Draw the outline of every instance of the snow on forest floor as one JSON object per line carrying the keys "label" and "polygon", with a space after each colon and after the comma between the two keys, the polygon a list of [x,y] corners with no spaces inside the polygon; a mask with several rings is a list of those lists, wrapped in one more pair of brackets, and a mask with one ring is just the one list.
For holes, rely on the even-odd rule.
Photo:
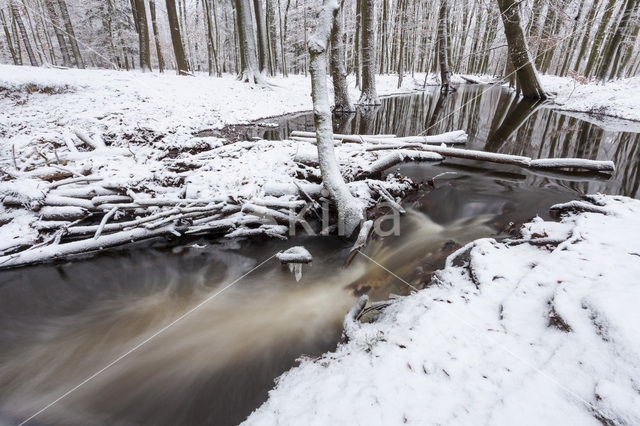
{"label": "snow on forest floor", "polygon": [[559,222],[545,222],[538,218],[522,228],[522,240],[506,243],[487,238],[475,241],[449,257],[446,268],[438,272],[430,287],[403,298],[385,310],[374,323],[348,323],[348,342],[317,359],[302,358],[299,366],[281,375],[267,402],[248,418],[247,424],[566,424],[640,424],[640,312],[636,306],[640,296],[640,201],[623,197],[592,196],[593,208],[602,212],[567,215]]}
{"label": "snow on forest floor", "polygon": [[588,113],[631,120],[640,121],[640,76],[603,83],[593,82],[583,83],[568,77],[559,77],[551,75],[541,75],[542,84],[545,89],[555,95],[553,109]]}

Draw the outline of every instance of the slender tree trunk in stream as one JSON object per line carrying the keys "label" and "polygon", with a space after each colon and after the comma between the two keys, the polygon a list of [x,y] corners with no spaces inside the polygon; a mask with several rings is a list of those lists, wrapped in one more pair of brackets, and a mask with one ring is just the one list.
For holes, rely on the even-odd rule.
{"label": "slender tree trunk in stream", "polygon": [[377,94],[375,80],[376,61],[375,60],[376,56],[375,29],[375,0],[360,0],[362,3],[361,11],[362,19],[362,91],[360,99],[358,103],[362,105],[380,105],[380,100]]}
{"label": "slender tree trunk in stream", "polygon": [[323,184],[337,208],[339,219],[339,234],[350,236],[363,218],[363,211],[360,204],[350,192],[341,174],[334,149],[331,111],[328,96],[326,68],[327,70],[327,46],[339,6],[338,0],[324,0],[323,5],[319,13],[315,30],[309,39],[308,46],[310,57],[310,67],[314,116],[317,139],[318,157],[323,179]]}
{"label": "slender tree trunk in stream", "polygon": [[516,73],[517,84],[523,96],[530,98],[542,99],[546,99],[547,95],[542,88],[535,66],[532,62],[529,54],[522,26],[521,27],[518,5],[514,0],[497,0],[503,21],[504,30],[508,45],[509,54]]}
{"label": "slender tree trunk in stream", "polygon": [[446,93],[450,91],[450,75],[448,51],[447,22],[447,7],[446,0],[440,0],[440,4],[438,18],[438,58],[441,80],[441,92]]}

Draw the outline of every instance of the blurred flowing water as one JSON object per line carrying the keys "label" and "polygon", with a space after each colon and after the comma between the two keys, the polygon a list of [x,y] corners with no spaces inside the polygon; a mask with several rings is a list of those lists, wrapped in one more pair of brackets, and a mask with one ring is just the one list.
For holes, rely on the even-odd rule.
{"label": "blurred flowing water", "polygon": [[[0,272],[0,424],[19,423],[204,301],[278,251],[302,244],[315,256],[312,267],[305,266],[302,281],[297,284],[291,273],[274,259],[252,273],[34,418],[32,424],[52,425],[131,424],[237,424],[264,401],[276,377],[294,365],[300,356],[316,357],[334,348],[340,338],[342,318],[359,294],[368,293],[374,301],[388,298],[390,293],[408,294],[407,286],[361,256],[348,268],[342,268],[352,242],[333,237],[298,236],[288,241],[221,242],[202,240],[171,248],[152,245],[136,250],[113,250],[92,258]],[[366,253],[416,287],[424,286],[452,251],[477,237],[504,237],[537,214],[548,220],[548,207],[554,203],[567,201],[586,191],[638,196],[640,143],[637,123],[611,122],[595,124],[524,101],[518,101],[504,89],[471,86],[445,98],[436,91],[385,99],[383,106],[336,119],[336,130],[345,133],[413,135],[463,129],[471,135],[468,147],[535,157],[555,156],[615,160],[618,169],[610,179],[592,174],[576,175],[544,174],[514,167],[451,159],[441,164],[406,164],[393,169],[425,184],[404,199],[408,211],[401,221],[400,235],[373,240]],[[279,127],[248,126],[246,136],[286,137],[291,130],[312,130],[313,124],[309,113],[268,120]]]}

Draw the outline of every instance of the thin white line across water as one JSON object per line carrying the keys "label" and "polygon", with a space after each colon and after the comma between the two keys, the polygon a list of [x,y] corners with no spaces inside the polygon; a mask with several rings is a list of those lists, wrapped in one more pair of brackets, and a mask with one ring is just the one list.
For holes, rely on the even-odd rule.
{"label": "thin white line across water", "polygon": [[155,332],[150,336],[146,338],[99,370],[88,377],[78,384],[71,388],[63,394],[18,424],[18,426],[22,426],[54,405],[117,363],[147,343],[173,326],[228,289],[253,272],[274,258],[277,254],[274,254],[267,259],[263,261],[256,266],[227,285],[206,298],[195,306]]}

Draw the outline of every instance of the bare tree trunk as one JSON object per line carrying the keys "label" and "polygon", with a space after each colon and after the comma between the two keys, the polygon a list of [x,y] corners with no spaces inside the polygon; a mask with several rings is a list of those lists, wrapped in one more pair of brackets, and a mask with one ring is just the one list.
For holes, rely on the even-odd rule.
{"label": "bare tree trunk", "polygon": [[601,47],[606,35],[606,31],[614,9],[615,8],[616,0],[609,0],[607,4],[599,25],[595,34],[595,37],[592,43],[591,49],[584,72],[584,76],[590,77],[596,66],[598,57],[601,53]]}
{"label": "bare tree trunk", "polygon": [[70,18],[65,0],[58,0],[62,20],[64,23],[65,29],[68,36],[71,48],[78,68],[85,68],[78,46],[77,41],[71,20]]}
{"label": "bare tree trunk", "polygon": [[44,0],[50,20],[52,25],[58,42],[62,57],[63,61],[63,66],[67,67],[71,66],[71,62],[69,53],[67,45],[58,17],[55,7],[52,0]]}
{"label": "bare tree trunk", "polygon": [[362,0],[356,0],[356,15],[355,17],[356,21],[355,25],[354,46],[354,73],[356,77],[356,86],[361,89],[361,42],[362,38],[361,34],[362,22]]}
{"label": "bare tree trunk", "polygon": [[375,80],[375,69],[376,59],[375,50],[376,46],[375,39],[375,0],[362,0],[362,6],[361,12],[362,16],[362,91],[359,104],[364,105],[379,105],[381,103],[377,94]]}
{"label": "bare tree trunk", "polygon": [[625,4],[623,14],[614,34],[603,55],[603,59],[598,74],[598,78],[604,81],[607,77],[612,78],[616,75],[616,62],[613,58],[619,58],[618,53],[625,33],[627,32],[632,20],[634,10],[638,4],[638,0],[627,0]]}
{"label": "bare tree trunk", "polygon": [[344,0],[342,1],[331,32],[331,51],[330,64],[334,90],[334,111],[349,112],[354,111],[353,107],[350,102],[348,92],[347,75],[346,66],[344,62],[344,33],[342,15],[342,7]]}
{"label": "bare tree trunk", "polygon": [[244,62],[240,73],[238,79],[245,82],[254,83],[264,85],[268,84],[261,74],[259,69],[258,58],[253,28],[253,21],[251,17],[251,12],[249,0],[235,0],[236,9],[238,24],[238,32],[240,48]]}
{"label": "bare tree trunk", "polygon": [[268,52],[267,35],[265,14],[263,10],[261,0],[253,0],[256,25],[256,32],[257,40],[258,60],[260,72],[265,73],[267,72],[268,62]]}
{"label": "bare tree trunk", "polygon": [[14,1],[11,1],[10,5],[15,19],[26,50],[29,57],[30,62],[32,66],[38,66],[38,63],[33,51],[31,44],[29,40],[27,32],[23,22],[19,11]]}
{"label": "bare tree trunk", "polygon": [[279,65],[279,57],[277,47],[277,42],[278,34],[276,22],[276,12],[274,2],[279,0],[267,0],[267,10],[268,38],[271,75],[275,75],[278,69]]}
{"label": "bare tree trunk", "polygon": [[145,4],[144,0],[135,0],[136,12],[135,10],[134,16],[137,20],[139,47],[139,60],[140,66],[143,71],[151,71],[150,45],[149,40],[149,32]]}
{"label": "bare tree trunk", "polygon": [[215,45],[213,24],[211,18],[211,5],[209,0],[203,0],[204,10],[206,22],[207,30],[208,49],[209,55],[209,75],[213,75],[215,70],[216,75],[220,76],[219,66],[218,61],[218,57]]}
{"label": "bare tree trunk", "polygon": [[156,8],[154,0],[149,0],[149,4],[151,17],[152,28],[153,32],[156,51],[158,61],[158,65],[160,73],[164,73],[164,68],[165,66],[161,48],[156,17]]}
{"label": "bare tree trunk", "polygon": [[518,5],[514,0],[497,0],[500,10],[503,22],[505,35],[507,40],[510,58],[515,69],[518,86],[524,96],[529,98],[546,99],[547,95],[542,88],[534,65],[531,60],[528,50],[523,30],[520,21]]}
{"label": "bare tree trunk", "polygon": [[186,61],[182,41],[177,13],[176,9],[175,0],[166,0],[166,4],[171,36],[178,74],[184,75],[189,73],[189,67]]}
{"label": "bare tree trunk", "polygon": [[280,0],[276,0],[278,1],[278,8],[280,27],[281,56],[282,73],[285,78],[287,75],[286,55],[285,51],[286,29],[286,15],[288,8],[286,8],[284,18],[282,15],[282,10]]}
{"label": "bare tree trunk", "polygon": [[450,75],[448,51],[447,23],[448,17],[446,0],[440,0],[440,4],[438,18],[438,61],[441,79],[441,91],[445,93],[449,92],[451,83],[450,80]]}
{"label": "bare tree trunk", "polygon": [[2,10],[0,10],[0,20],[3,26],[8,48],[10,52],[14,65],[19,65],[17,56],[14,48],[9,29],[4,14]]}
{"label": "bare tree trunk", "polygon": [[323,184],[337,208],[339,219],[339,233],[350,236],[363,218],[363,211],[360,205],[350,192],[341,174],[334,150],[331,112],[328,97],[326,67],[327,69],[327,46],[336,15],[339,9],[338,0],[324,0],[322,8],[319,13],[316,28],[309,40],[309,51],[311,59],[310,67],[314,116],[317,139],[318,157],[323,179]]}

